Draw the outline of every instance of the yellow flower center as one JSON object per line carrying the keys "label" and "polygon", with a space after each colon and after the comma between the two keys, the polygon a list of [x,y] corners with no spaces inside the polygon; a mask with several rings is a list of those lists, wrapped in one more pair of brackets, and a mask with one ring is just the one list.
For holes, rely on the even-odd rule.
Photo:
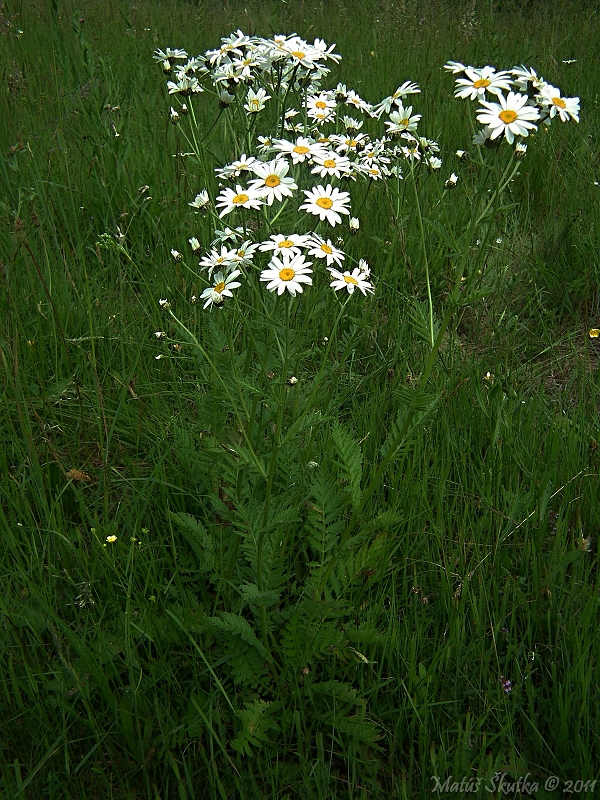
{"label": "yellow flower center", "polygon": [[278,243],[278,247],[283,248],[290,248],[294,246],[294,245],[293,241],[289,240],[286,239]]}
{"label": "yellow flower center", "polygon": [[345,143],[348,147],[356,147],[357,142],[353,139],[347,139],[346,138]]}
{"label": "yellow flower center", "polygon": [[296,58],[300,60],[304,59],[306,55],[304,52],[300,51],[292,51],[291,55],[295,56]]}
{"label": "yellow flower center", "polygon": [[512,123],[518,118],[518,114],[514,111],[508,109],[500,112],[499,116],[500,120],[506,124]]}
{"label": "yellow flower center", "polygon": [[336,164],[336,162],[332,159],[327,159],[323,161],[323,166],[329,169],[331,168],[335,168]]}
{"label": "yellow flower center", "polygon": [[271,188],[277,187],[281,182],[280,178],[274,174],[270,174],[265,180],[265,185]]}
{"label": "yellow flower center", "polygon": [[321,197],[316,200],[316,205],[324,209],[329,209],[333,206],[333,201],[328,197]]}
{"label": "yellow flower center", "polygon": [[305,146],[295,146],[292,151],[302,155],[309,153],[309,148]]}
{"label": "yellow flower center", "polygon": [[315,103],[315,107],[319,109],[323,109],[327,108],[327,104],[323,101],[320,100]]}
{"label": "yellow flower center", "polygon": [[328,245],[324,243],[320,244],[320,249],[324,252],[329,255],[333,253],[333,249]]}
{"label": "yellow flower center", "polygon": [[490,85],[491,81],[490,81],[486,79],[479,79],[473,83],[473,87],[477,89],[481,88],[485,88]]}
{"label": "yellow flower center", "polygon": [[253,100],[252,98],[249,104],[251,107],[258,108],[260,104],[260,103],[259,99],[254,98]]}
{"label": "yellow flower center", "polygon": [[399,124],[407,128],[410,123],[410,120],[409,118],[405,118],[401,120]]}
{"label": "yellow flower center", "polygon": [[290,268],[285,268],[279,271],[279,278],[283,281],[288,281],[292,280],[295,276],[295,271]]}
{"label": "yellow flower center", "polygon": [[238,194],[231,200],[235,204],[242,204],[248,202],[249,198],[246,194]]}
{"label": "yellow flower center", "polygon": [[564,100],[562,98],[558,97],[553,97],[552,100],[553,104],[558,107],[562,109],[566,108],[566,104]]}
{"label": "yellow flower center", "polygon": [[225,286],[225,282],[221,281],[223,282],[219,282],[214,288],[214,291],[220,294],[224,290]]}
{"label": "yellow flower center", "polygon": [[358,285],[358,281],[353,277],[350,275],[344,275],[344,280],[346,283],[351,284]]}
{"label": "yellow flower center", "polygon": [[245,250],[241,249],[237,251],[237,255],[239,258],[243,258],[245,255]]}

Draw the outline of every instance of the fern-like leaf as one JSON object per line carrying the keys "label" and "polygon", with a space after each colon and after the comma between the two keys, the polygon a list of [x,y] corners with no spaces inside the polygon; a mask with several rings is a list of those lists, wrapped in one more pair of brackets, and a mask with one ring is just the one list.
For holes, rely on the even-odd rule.
{"label": "fern-like leaf", "polygon": [[355,509],[360,505],[361,495],[362,463],[363,456],[360,446],[345,429],[343,426],[336,422],[333,427],[332,436],[337,452],[339,460],[338,463],[341,469],[343,478],[347,481],[350,498]]}
{"label": "fern-like leaf", "polygon": [[242,724],[242,728],[231,744],[236,751],[243,755],[251,756],[251,746],[259,748],[270,741],[266,731],[272,730],[279,731],[279,726],[269,711],[273,703],[258,699],[252,702],[245,703],[245,709],[237,712],[238,717]]}

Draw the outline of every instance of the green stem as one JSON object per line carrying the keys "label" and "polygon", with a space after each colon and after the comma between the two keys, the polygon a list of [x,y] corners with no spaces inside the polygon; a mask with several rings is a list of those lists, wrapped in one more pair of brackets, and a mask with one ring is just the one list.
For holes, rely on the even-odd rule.
{"label": "green stem", "polygon": [[435,343],[433,319],[433,309],[430,280],[424,227],[423,220],[416,183],[414,168],[414,163],[411,159],[410,165],[411,169],[411,175],[417,212],[425,271],[427,288],[429,316],[429,327],[430,345],[433,349]]}

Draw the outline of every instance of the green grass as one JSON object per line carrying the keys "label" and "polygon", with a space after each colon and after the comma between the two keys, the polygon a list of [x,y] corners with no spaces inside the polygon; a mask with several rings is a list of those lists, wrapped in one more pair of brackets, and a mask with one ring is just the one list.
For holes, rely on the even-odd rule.
{"label": "green grass", "polygon": [[[2,574],[0,645],[0,796],[8,798],[409,798],[430,796],[435,777],[482,779],[480,797],[496,772],[540,782],[539,798],[561,796],[544,790],[545,779],[594,781],[600,759],[597,533],[599,518],[598,351],[587,330],[599,326],[598,157],[600,27],[595,4],[483,2],[251,2],[201,3],[55,2],[1,5],[0,186],[0,563]],[[215,189],[211,168],[239,154],[230,140],[213,139],[214,165],[175,156],[186,149],[180,130],[170,124],[163,77],[150,56],[157,46],[203,52],[236,28],[258,35],[287,32],[338,43],[340,78],[374,103],[408,78],[419,82],[423,133],[440,142],[444,173],[461,173],[450,209],[452,230],[467,230],[478,176],[452,154],[470,141],[463,105],[452,99],[453,78],[440,68],[447,59],[506,68],[524,61],[581,102],[581,122],[538,132],[510,192],[511,207],[488,225],[489,250],[470,249],[467,269],[481,268],[484,297],[459,309],[443,341],[426,386],[417,386],[429,353],[418,326],[427,298],[418,222],[408,185],[400,216],[382,191],[368,193],[353,251],[370,262],[378,292],[366,303],[350,304],[334,333],[332,310],[307,315],[300,304],[285,360],[277,349],[281,329],[265,330],[255,318],[226,330],[188,298],[203,289],[169,253],[195,234],[207,245],[211,234],[186,205],[203,186]],[[442,319],[455,273],[438,229],[426,230],[434,310]],[[213,368],[157,303],[165,296],[213,362]],[[436,192],[428,181],[421,196],[425,218],[435,219]],[[381,475],[378,469],[404,421],[406,434]],[[298,375],[296,388],[266,375]],[[500,677],[512,680],[513,690],[504,694]]]}

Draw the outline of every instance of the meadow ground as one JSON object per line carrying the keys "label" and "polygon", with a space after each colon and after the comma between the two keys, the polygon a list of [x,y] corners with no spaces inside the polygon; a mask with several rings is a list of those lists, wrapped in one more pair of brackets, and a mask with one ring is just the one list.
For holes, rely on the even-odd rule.
{"label": "meadow ground", "polygon": [[[597,531],[599,521],[598,338],[588,332],[600,326],[599,12],[595,3],[350,0],[193,2],[12,0],[0,4],[0,170],[0,562],[2,573],[0,644],[1,798],[149,798],[385,798],[591,795],[600,791],[600,729]],[[352,237],[345,222],[329,234],[352,258],[368,260],[375,292],[341,297],[321,282],[295,298],[274,298],[263,288],[220,309],[189,301],[208,286],[187,241],[196,236],[205,253],[214,235],[214,220],[188,206],[199,191],[219,192],[214,171],[254,147],[210,98],[195,98],[194,154],[190,156],[189,119],[172,125],[165,76],[151,54],[166,46],[201,54],[237,28],[250,35],[290,34],[337,44],[328,87],[341,81],[374,104],[410,79],[422,89],[409,100],[422,117],[418,133],[439,142],[442,167],[414,174],[407,160],[402,181],[355,182],[352,201],[361,229]],[[581,104],[580,123],[540,125],[513,180],[501,182],[504,149],[478,157],[464,100],[455,99],[449,60],[504,69],[526,63]]]}

